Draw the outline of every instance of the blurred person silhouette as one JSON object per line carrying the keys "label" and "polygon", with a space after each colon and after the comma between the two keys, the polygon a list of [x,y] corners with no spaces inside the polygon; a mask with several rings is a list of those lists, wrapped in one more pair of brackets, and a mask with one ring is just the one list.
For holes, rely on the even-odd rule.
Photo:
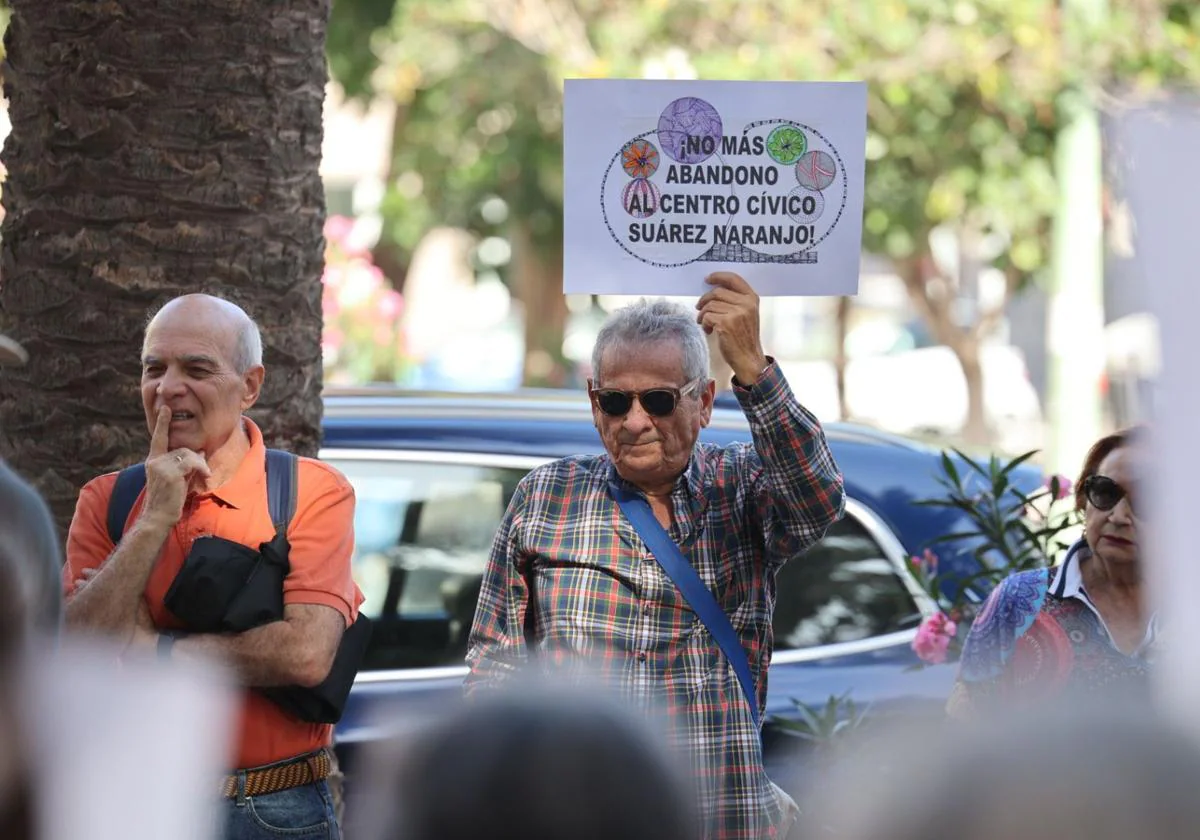
{"label": "blurred person silhouette", "polygon": [[[98,477],[82,488],[68,536],[64,574],[67,629],[116,639],[132,657],[144,652],[163,660],[212,660],[231,668],[244,687],[235,758],[221,783],[226,838],[240,840],[292,833],[335,839],[340,834],[327,780],[334,767],[331,725],[339,716],[365,643],[358,609],[363,598],[352,578],[354,492],[348,481],[327,463],[266,448],[259,427],[244,414],[258,401],[265,377],[259,326],[234,302],[194,293],[168,301],[148,322],[142,350],[141,400],[151,441],[145,463]],[[351,639],[351,658],[342,655]]]}
{"label": "blurred person silhouette", "polygon": [[[58,536],[50,510],[38,492],[0,459],[0,659],[6,661],[36,635],[57,636],[61,619],[62,590],[60,581],[62,558]],[[9,337],[0,334],[0,366],[24,365],[28,358],[25,350]]]}
{"label": "blurred person silhouette", "polygon": [[[51,512],[39,493],[0,459],[0,836],[14,840],[35,837],[27,748],[19,718],[16,690],[22,659],[40,641],[57,637],[61,615],[61,550]],[[22,365],[28,360],[25,350],[12,339],[0,333],[0,365]]]}
{"label": "blurred person silhouette", "polygon": [[876,732],[866,750],[836,774],[829,799],[828,820],[818,831],[843,840],[1179,840],[1196,837],[1200,829],[1200,745],[1197,727],[1172,725],[1139,703],[1099,701],[1069,703],[1037,703],[1018,711],[1000,711],[987,718],[945,722],[938,728],[887,734]]}
{"label": "blurred person silhouette", "polygon": [[[589,389],[593,418],[606,454],[563,458],[533,470],[520,481],[493,543],[468,644],[467,697],[503,690],[519,674],[533,670],[570,682],[579,672],[606,679],[633,707],[662,715],[673,746],[690,755],[702,816],[702,836],[716,840],[785,836],[795,818],[795,804],[765,773],[761,738],[778,570],[818,541],[843,512],[843,480],[818,420],[799,403],[776,362],[761,345],[759,297],[742,276],[718,271],[705,278],[709,288],[692,308],[662,300],[641,300],[613,312],[596,337]],[[705,333],[712,335],[733,376],[733,392],[748,422],[752,440],[723,447],[698,441],[711,419],[715,391]]]}
{"label": "blurred person silhouette", "polygon": [[1075,504],[1084,517],[1084,534],[1069,550],[1061,566],[1020,572],[1006,578],[994,589],[975,619],[964,644],[957,683],[947,706],[950,715],[967,716],[1003,705],[1024,704],[1068,694],[1085,695],[1096,692],[1143,694],[1149,687],[1148,673],[1158,633],[1158,619],[1151,614],[1143,584],[1141,546],[1143,516],[1137,487],[1146,463],[1141,429],[1129,429],[1102,437],[1090,448],[1075,488]]}
{"label": "blurred person silhouette", "polygon": [[365,759],[370,787],[361,800],[361,812],[352,797],[350,811],[361,814],[348,831],[366,840],[696,840],[697,829],[689,786],[657,736],[641,721],[600,694],[525,686],[509,694],[488,698],[421,727],[420,731],[375,744]]}

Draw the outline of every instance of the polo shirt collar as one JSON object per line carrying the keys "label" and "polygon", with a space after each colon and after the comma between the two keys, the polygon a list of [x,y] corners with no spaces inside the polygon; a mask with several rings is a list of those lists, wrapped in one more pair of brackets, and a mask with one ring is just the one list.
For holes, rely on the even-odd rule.
{"label": "polo shirt collar", "polygon": [[266,450],[261,431],[253,421],[246,417],[242,417],[243,426],[250,441],[250,448],[234,475],[226,482],[219,487],[205,493],[197,494],[197,498],[212,498],[222,505],[237,509],[245,509],[263,498],[265,478],[265,454]]}
{"label": "polo shirt collar", "polygon": [[[1095,615],[1107,634],[1109,632],[1107,626],[1094,603],[1089,596],[1083,582],[1081,567],[1082,560],[1092,557],[1092,552],[1085,540],[1081,539],[1070,548],[1064,561],[1057,569],[1051,582],[1049,590],[1051,594],[1060,599],[1076,599],[1086,605]],[[1145,637],[1133,655],[1144,655],[1157,638],[1159,630],[1159,618],[1156,612],[1149,618]]]}

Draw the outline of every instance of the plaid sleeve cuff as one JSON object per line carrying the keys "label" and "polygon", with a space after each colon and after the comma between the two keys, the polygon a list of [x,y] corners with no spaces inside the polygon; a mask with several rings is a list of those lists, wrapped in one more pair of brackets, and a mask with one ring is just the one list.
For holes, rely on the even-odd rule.
{"label": "plaid sleeve cuff", "polygon": [[[734,380],[733,391],[739,403],[748,416],[763,416],[778,412],[790,403],[798,404],[780,367],[774,357],[768,356],[768,365],[753,384],[746,386]],[[800,406],[803,413],[812,417],[807,410]]]}

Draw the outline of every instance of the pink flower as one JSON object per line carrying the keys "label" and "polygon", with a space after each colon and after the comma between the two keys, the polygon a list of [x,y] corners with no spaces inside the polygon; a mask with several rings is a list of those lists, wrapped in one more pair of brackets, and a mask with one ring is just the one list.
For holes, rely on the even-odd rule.
{"label": "pink flower", "polygon": [[403,307],[403,299],[401,294],[393,289],[387,289],[381,294],[378,306],[379,313],[387,321],[393,321],[401,314]]}
{"label": "pink flower", "polygon": [[946,661],[950,642],[957,632],[957,624],[944,613],[939,612],[923,620],[911,647],[921,660],[929,664],[940,664]]}
{"label": "pink flower", "polygon": [[1073,484],[1070,478],[1064,475],[1058,474],[1047,479],[1044,487],[1053,492],[1056,500],[1063,500],[1068,498],[1072,495],[1073,489]]}
{"label": "pink flower", "polygon": [[325,222],[324,229],[324,235],[327,241],[333,243],[342,244],[344,240],[348,237],[353,230],[355,225],[355,220],[345,216],[338,215],[328,216]]}
{"label": "pink flower", "polygon": [[910,563],[917,572],[923,572],[929,575],[937,575],[939,558],[932,550],[927,548],[921,556],[910,556]]}

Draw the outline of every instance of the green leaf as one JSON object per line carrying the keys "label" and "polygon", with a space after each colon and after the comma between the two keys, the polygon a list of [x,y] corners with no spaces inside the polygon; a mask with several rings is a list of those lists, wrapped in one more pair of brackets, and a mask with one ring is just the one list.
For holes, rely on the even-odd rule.
{"label": "green leaf", "polygon": [[944,450],[941,454],[942,466],[944,472],[957,487],[961,485],[958,471],[952,460]]}
{"label": "green leaf", "polygon": [[1021,455],[1013,459],[1001,470],[1005,474],[1011,473],[1014,469],[1037,455],[1040,450],[1032,450]]}

